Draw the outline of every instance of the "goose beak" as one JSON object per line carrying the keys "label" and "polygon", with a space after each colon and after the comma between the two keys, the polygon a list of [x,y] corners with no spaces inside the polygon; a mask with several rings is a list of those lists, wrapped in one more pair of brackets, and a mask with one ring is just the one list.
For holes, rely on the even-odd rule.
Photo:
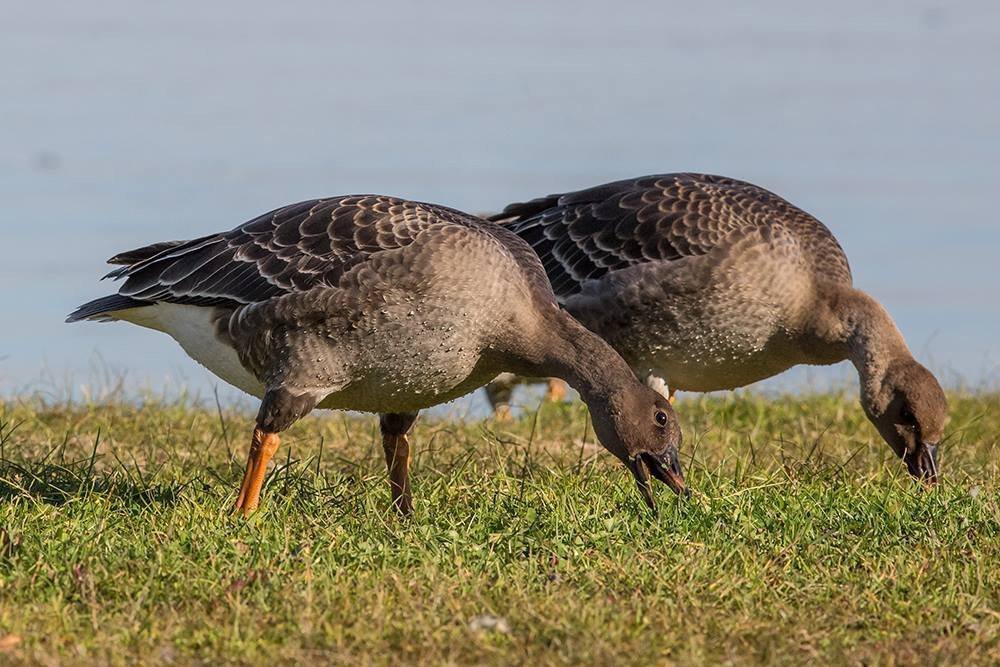
{"label": "goose beak", "polygon": [[655,511],[655,497],[652,489],[651,476],[666,484],[679,496],[690,497],[690,492],[686,487],[678,456],[676,449],[669,449],[666,453],[661,455],[644,452],[634,455],[628,459],[627,466],[635,479],[639,491],[648,506]]}
{"label": "goose beak", "polygon": [[903,456],[909,471],[912,476],[931,485],[935,485],[938,481],[938,469],[936,459],[937,443],[920,443],[914,452],[906,452]]}

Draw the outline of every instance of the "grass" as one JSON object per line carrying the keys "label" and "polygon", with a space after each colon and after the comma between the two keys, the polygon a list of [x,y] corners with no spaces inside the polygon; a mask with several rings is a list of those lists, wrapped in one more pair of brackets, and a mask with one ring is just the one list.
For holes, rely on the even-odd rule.
{"label": "grass", "polygon": [[687,398],[678,404],[685,432],[684,458],[694,498],[680,503],[661,491],[658,517],[646,511],[625,472],[595,445],[580,404],[549,405],[510,424],[418,421],[413,467],[416,516],[402,522],[390,513],[375,420],[334,414],[311,416],[288,432],[265,488],[262,510],[246,522],[228,515],[242,472],[251,420],[247,415],[179,404],[47,404],[34,398],[0,403],[0,663],[262,662],[268,660],[380,663],[734,663],[827,661],[874,664],[993,663],[1000,661],[1000,515],[997,452],[1000,394],[953,395],[953,417],[941,459],[946,481],[933,492],[920,491],[877,437],[852,396]]}

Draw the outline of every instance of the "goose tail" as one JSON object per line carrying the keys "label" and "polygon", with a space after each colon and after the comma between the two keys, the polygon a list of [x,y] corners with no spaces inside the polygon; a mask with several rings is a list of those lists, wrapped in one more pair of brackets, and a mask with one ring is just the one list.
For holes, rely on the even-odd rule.
{"label": "goose tail", "polygon": [[65,322],[70,323],[82,320],[101,321],[111,321],[116,319],[112,314],[117,311],[150,305],[148,302],[121,295],[117,294],[103,297],[87,302],[68,315]]}

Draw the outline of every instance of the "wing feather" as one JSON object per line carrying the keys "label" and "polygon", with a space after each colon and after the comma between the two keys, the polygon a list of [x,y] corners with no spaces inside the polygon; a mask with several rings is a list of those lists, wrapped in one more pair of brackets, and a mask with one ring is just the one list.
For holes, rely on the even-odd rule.
{"label": "wing feather", "polygon": [[720,176],[679,173],[647,176],[614,182],[575,192],[551,195],[522,203],[512,204],[490,219],[511,228],[537,251],[557,295],[563,299],[580,291],[585,282],[622,268],[651,261],[673,261],[706,254],[739,233],[782,226],[811,254],[817,275],[834,282],[851,283],[851,273],[845,254],[830,231],[820,221],[771,192],[749,183]]}
{"label": "wing feather", "polygon": [[445,207],[374,195],[361,195],[306,201],[282,207],[251,220],[230,231],[185,242],[157,244],[115,256],[115,260],[136,259],[134,263],[113,271],[111,277],[124,280],[118,295],[140,302],[165,301],[203,305],[240,305],[259,302],[281,294],[334,285],[347,271],[377,254],[397,250],[408,245],[429,226],[447,224],[486,226],[480,220]]}

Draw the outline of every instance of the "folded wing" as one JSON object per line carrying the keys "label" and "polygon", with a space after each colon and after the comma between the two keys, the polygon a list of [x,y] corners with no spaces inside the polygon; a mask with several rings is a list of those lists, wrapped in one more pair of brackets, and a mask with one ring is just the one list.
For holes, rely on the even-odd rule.
{"label": "folded wing", "polygon": [[723,177],[697,174],[664,174],[619,181],[576,192],[549,196],[508,206],[503,212],[489,218],[507,226],[528,242],[540,256],[556,295],[563,299],[578,293],[586,281],[600,278],[612,271],[647,262],[675,260],[706,254],[735,235],[759,231],[765,234],[775,226],[784,226],[812,256],[818,272],[829,280],[850,283],[851,276],[846,257],[832,234],[821,222],[773,193],[743,181]]}

